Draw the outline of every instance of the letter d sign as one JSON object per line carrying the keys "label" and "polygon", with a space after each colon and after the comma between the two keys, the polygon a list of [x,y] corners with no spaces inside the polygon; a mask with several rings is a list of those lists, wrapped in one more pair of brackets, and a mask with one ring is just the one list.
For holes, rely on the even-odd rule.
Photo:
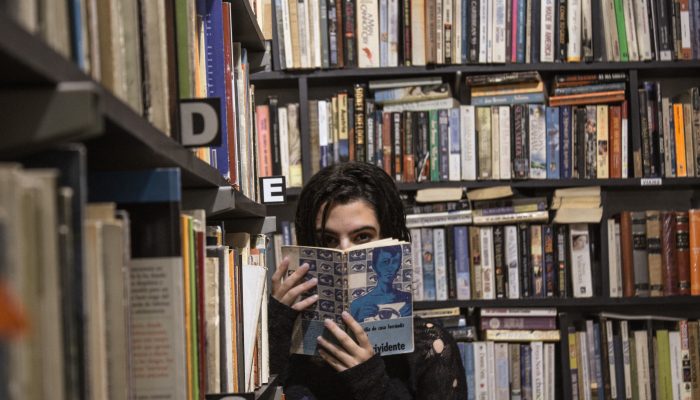
{"label": "letter d sign", "polygon": [[201,99],[189,99],[181,100],[179,104],[180,112],[180,124],[181,142],[184,147],[188,147],[221,146],[221,130],[219,122],[220,98],[203,98]]}

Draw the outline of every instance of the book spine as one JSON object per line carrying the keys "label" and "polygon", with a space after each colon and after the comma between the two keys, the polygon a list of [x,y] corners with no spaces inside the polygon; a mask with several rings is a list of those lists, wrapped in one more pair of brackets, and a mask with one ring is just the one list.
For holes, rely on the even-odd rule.
{"label": "book spine", "polygon": [[495,226],[493,229],[493,246],[495,277],[495,288],[496,298],[506,298],[507,276],[505,258],[505,234],[503,226]]}
{"label": "book spine", "polygon": [[[388,30],[389,37],[388,38],[388,67],[397,67],[399,64],[399,38],[400,32],[399,23],[401,16],[399,13],[399,0],[389,0],[388,15],[389,19]],[[371,3],[374,7],[373,12],[376,12],[376,2],[372,1]]]}
{"label": "book spine", "polygon": [[478,62],[481,63],[486,63],[488,60],[488,41],[489,33],[488,35],[489,23],[490,23],[488,10],[489,6],[489,2],[480,1],[478,14],[479,20],[479,32],[478,41],[479,45]]}
{"label": "book spine", "polygon": [[423,260],[422,264],[423,268],[423,299],[426,301],[433,301],[437,299],[436,292],[436,275],[434,259],[434,253],[433,230],[432,228],[421,228],[421,237]]}
{"label": "book spine", "polygon": [[494,3],[493,18],[489,23],[494,25],[493,28],[493,52],[492,61],[495,63],[506,63],[506,2],[507,0],[496,0]]}
{"label": "book spine", "polygon": [[585,62],[589,62],[594,59],[593,40],[593,21],[592,2],[596,0],[581,0],[581,45],[582,57]]}
{"label": "book spine", "polygon": [[[389,42],[389,35],[388,31],[389,27],[388,8],[388,4],[389,0],[380,0],[378,5],[379,13],[379,67],[388,67]],[[375,100],[378,100],[376,94],[375,92]]]}
{"label": "book spine", "polygon": [[476,107],[476,134],[478,146],[478,179],[492,179],[492,163],[491,158],[492,152],[491,129],[491,112],[489,107]]}
{"label": "book spine", "polygon": [[616,30],[618,31],[612,33],[618,38],[620,61],[629,61],[628,39],[625,24],[625,19],[623,5],[623,0],[613,0],[614,12],[616,23]]}
{"label": "book spine", "polygon": [[376,131],[375,133],[376,123],[375,119],[376,115],[376,107],[374,101],[371,99],[366,99],[365,104],[365,137],[366,144],[365,148],[366,162],[375,165],[376,163]]}
{"label": "book spine", "polygon": [[471,299],[470,259],[468,240],[468,228],[465,226],[457,226],[453,228],[454,230],[454,254],[456,277],[456,298],[462,300],[467,300]]}
{"label": "book spine", "polygon": [[358,65],[356,47],[356,17],[355,13],[356,5],[356,0],[343,0],[343,30],[344,34],[343,47],[344,52],[343,63],[344,67],[357,67]]}
{"label": "book spine", "polygon": [[520,279],[521,293],[523,298],[527,298],[532,296],[532,266],[530,254],[531,248],[530,230],[528,224],[522,223],[517,226],[518,227],[520,270]]}
{"label": "book spine", "polygon": [[439,131],[439,114],[438,110],[429,110],[429,147],[430,151],[429,152],[430,180],[437,183],[440,179],[440,169],[439,156],[440,152]]}
{"label": "book spine", "polygon": [[559,118],[560,122],[560,126],[559,130],[560,134],[560,142],[561,148],[559,164],[561,168],[561,179],[567,179],[572,178],[573,166],[572,167],[573,155],[572,116],[572,108],[569,106],[559,106],[560,113]]}
{"label": "book spine", "polygon": [[433,240],[434,262],[435,278],[436,296],[436,300],[448,300],[448,280],[447,276],[446,239],[445,229],[441,228],[435,228],[433,231]]}
{"label": "book spine", "polygon": [[539,61],[544,62],[553,62],[555,57],[555,44],[554,40],[555,18],[555,0],[541,0],[540,29],[540,59],[534,59],[535,62]]}
{"label": "book spine", "polygon": [[426,65],[427,58],[426,33],[427,29],[426,19],[427,17],[425,0],[410,0],[411,13],[411,65],[418,66],[422,66]]}
{"label": "book spine", "polygon": [[609,297],[614,298],[621,297],[621,294],[618,290],[619,286],[617,270],[621,267],[617,263],[618,258],[615,231],[616,222],[614,218],[609,218],[607,221],[608,247],[608,265],[609,287]]}
{"label": "book spine", "polygon": [[481,256],[480,227],[469,226],[468,230],[469,234],[469,247],[471,259],[472,294],[474,299],[483,299],[481,264]]}
{"label": "book spine", "polygon": [[482,279],[482,299],[495,299],[495,278],[493,246],[493,227],[482,227],[480,230],[480,255]]}
{"label": "book spine", "polygon": [[608,165],[609,167],[608,142],[609,142],[608,131],[609,124],[608,121],[608,105],[598,105],[596,115],[597,120],[596,127],[597,131],[596,154],[596,177],[599,179],[605,179],[609,178],[609,172]]}
{"label": "book spine", "polygon": [[558,107],[545,107],[546,119],[546,138],[547,142],[546,149],[546,175],[547,179],[559,179],[561,174],[560,171],[561,168],[560,163],[560,124],[559,117],[560,111]]}
{"label": "book spine", "polygon": [[529,135],[529,154],[530,158],[529,175],[530,179],[546,179],[546,139],[545,116],[544,106],[540,104],[529,104],[528,118],[529,126],[528,131]]}
{"label": "book spine", "polygon": [[590,233],[586,224],[572,224],[570,227],[570,239],[569,243],[571,258],[571,273],[572,279],[573,297],[577,298],[584,297],[593,297],[592,279],[591,274]]}
{"label": "book spine", "polygon": [[681,50],[680,55],[680,59],[687,60],[692,60],[692,55],[691,22],[689,0],[680,0],[680,28],[679,26],[680,34],[680,46]]}
{"label": "book spine", "polygon": [[542,226],[542,232],[543,250],[544,258],[543,262],[544,266],[544,295],[547,297],[554,297],[556,293],[557,281],[557,276],[555,264],[554,243],[554,233],[552,225],[546,224]]}
{"label": "book spine", "polygon": [[638,48],[638,43],[635,19],[634,14],[634,9],[633,0],[623,0],[623,10],[625,27],[629,58],[630,61],[639,61],[640,58]]}
{"label": "book spine", "polygon": [[546,293],[545,284],[544,267],[543,244],[542,225],[530,225],[530,261],[532,268],[532,297],[545,297]]}
{"label": "book spine", "polygon": [[366,156],[365,149],[366,144],[365,121],[365,98],[366,89],[364,85],[360,84],[356,84],[354,87],[354,112],[355,134],[355,160],[361,162],[366,162]]}
{"label": "book spine", "polygon": [[528,114],[528,107],[524,105],[513,105],[513,166],[514,174],[516,179],[526,179],[529,175],[529,140],[528,133],[529,129]]}
{"label": "book spine", "polygon": [[422,258],[423,254],[421,228],[411,228],[409,231],[411,239],[411,251],[413,271],[412,287],[413,289],[413,301],[424,301],[423,274],[423,263]]}
{"label": "book spine", "polygon": [[634,277],[635,293],[638,296],[649,296],[649,274],[647,249],[646,226],[646,216],[645,212],[631,212],[631,222],[633,249]]}
{"label": "book spine", "polygon": [[595,179],[597,176],[597,131],[598,128],[597,123],[597,106],[586,106],[585,137],[585,143],[584,141],[585,150],[584,157],[585,155],[584,171],[585,169],[584,177],[590,179]]}
{"label": "book spine", "polygon": [[512,175],[511,150],[511,122],[510,107],[506,106],[501,106],[497,108],[498,114],[498,125],[499,131],[498,135],[499,139],[499,153],[498,157],[499,163],[499,179],[510,180]]}
{"label": "book spine", "polygon": [[568,225],[556,225],[556,238],[557,278],[557,291],[558,297],[563,298],[569,297],[569,268],[568,261],[570,258],[568,252]]}
{"label": "book spine", "polygon": [[526,26],[529,25],[528,21],[526,19],[527,15],[526,11],[528,6],[528,0],[518,0],[517,15],[518,27],[517,25],[516,39],[515,43],[517,43],[516,58],[517,63],[525,63],[530,58],[526,58],[526,43],[528,40],[526,36]]}
{"label": "book spine", "polygon": [[660,216],[658,211],[646,211],[646,227],[648,258],[649,282],[650,296],[657,297],[663,294],[662,264],[661,243],[661,233]]}
{"label": "book spine", "polygon": [[608,131],[609,137],[609,178],[622,178],[622,153],[621,130],[621,107],[612,105],[608,109],[608,117],[609,127]]}
{"label": "book spine", "polygon": [[675,213],[676,221],[676,260],[678,272],[678,295],[686,295],[690,294],[690,276],[689,253],[689,215],[687,211],[678,211]]}
{"label": "book spine", "polygon": [[505,263],[507,270],[507,298],[516,299],[520,298],[520,270],[518,252],[518,232],[516,226],[509,225],[505,227],[504,235]]}
{"label": "book spine", "polygon": [[441,22],[443,27],[442,33],[443,53],[444,64],[452,64],[454,59],[453,50],[453,37],[454,33],[453,16],[453,0],[443,0],[442,11],[442,18]]}
{"label": "book spine", "polygon": [[392,146],[392,167],[394,179],[398,182],[403,182],[403,143],[402,145],[403,137],[403,131],[404,127],[402,122],[402,113],[398,112],[392,112],[392,126],[391,130]]}
{"label": "book spine", "polygon": [[439,173],[439,181],[448,181],[449,179],[450,165],[449,167],[450,151],[449,144],[450,138],[449,115],[449,109],[442,109],[438,111],[439,127],[438,137],[439,143],[439,154],[438,158],[439,166],[438,165]]}
{"label": "book spine", "polygon": [[492,179],[500,179],[500,146],[499,107],[495,106],[490,108],[491,122],[491,143],[492,147],[491,149],[492,175]]}
{"label": "book spine", "polygon": [[448,126],[449,132],[449,141],[448,145],[449,149],[449,156],[448,165],[449,171],[448,176],[448,180],[453,181],[460,181],[462,170],[460,162],[461,162],[461,146],[460,138],[461,134],[460,127],[460,108],[453,108],[449,110],[449,122]]}
{"label": "book spine", "polygon": [[[536,63],[543,61],[541,57],[542,47],[542,43],[546,27],[543,18],[545,1],[548,4],[554,2],[551,0],[533,0],[528,2],[529,6],[531,3],[531,17],[530,21],[531,29],[531,35],[528,35],[530,43],[530,56],[529,63]],[[537,23],[538,20],[541,23]]]}
{"label": "book spine", "polygon": [[564,62],[567,60],[567,46],[568,48],[567,40],[568,40],[567,36],[568,32],[567,27],[567,0],[559,0],[556,2],[557,10],[557,19],[555,26],[555,61]]}
{"label": "book spine", "polygon": [[507,105],[519,104],[542,103],[546,100],[543,92],[532,92],[528,93],[520,93],[497,95],[471,97],[471,104],[475,106],[484,106]]}
{"label": "book spine", "polygon": [[520,344],[521,358],[521,363],[520,367],[521,373],[522,395],[522,399],[534,399],[533,394],[533,385],[532,362],[532,349],[531,344]]}
{"label": "book spine", "polygon": [[673,45],[672,23],[670,15],[670,9],[669,5],[674,1],[669,2],[668,0],[660,0],[656,2],[657,29],[659,48],[659,59],[662,61],[671,61],[674,57]]}
{"label": "book spine", "polygon": [[460,106],[460,123],[461,131],[465,133],[460,135],[461,145],[461,180],[473,181],[476,180],[477,172],[477,154],[475,118],[475,110],[474,106],[465,105],[467,106]]}
{"label": "book spine", "polygon": [[700,295],[700,210],[696,209],[690,209],[689,212],[689,255],[690,271],[691,295]]}
{"label": "book spine", "polygon": [[479,16],[480,9],[480,4],[479,0],[470,0],[469,3],[469,53],[468,61],[471,63],[478,63],[481,50],[480,49],[480,14]]}
{"label": "book spine", "polygon": [[399,40],[402,40],[402,45],[400,49],[401,54],[397,54],[397,64],[408,66],[412,66],[412,52],[413,44],[412,29],[411,0],[403,0],[401,3],[402,22],[401,27],[401,36]]}
{"label": "book spine", "polygon": [[677,223],[675,213],[671,212],[661,212],[661,240],[663,287],[664,295],[667,296],[679,294],[678,283],[679,283],[677,249]]}
{"label": "book spine", "polygon": [[403,113],[403,123],[404,127],[403,132],[404,134],[402,139],[403,145],[403,182],[416,182],[416,177],[415,173],[416,169],[414,154],[415,156],[415,150],[414,146],[416,142],[416,138],[414,136],[414,132],[417,132],[416,126],[418,122],[417,120],[418,116],[417,113],[407,111]]}
{"label": "book spine", "polygon": [[692,105],[689,103],[683,103],[683,109],[684,121],[683,119],[685,138],[686,162],[686,171],[688,177],[694,177],[696,170],[696,160],[695,160],[693,139],[696,134],[693,131],[693,114]]}

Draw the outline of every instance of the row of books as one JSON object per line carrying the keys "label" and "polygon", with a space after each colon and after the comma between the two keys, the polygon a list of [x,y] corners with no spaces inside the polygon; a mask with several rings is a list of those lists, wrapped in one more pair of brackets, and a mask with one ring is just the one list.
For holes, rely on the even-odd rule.
{"label": "row of books", "polygon": [[[4,261],[0,265],[0,285],[3,291],[3,308],[14,321],[0,344],[0,397],[10,399],[32,399],[123,398],[144,396],[201,398],[206,393],[250,392],[269,379],[265,311],[266,251],[264,238],[207,227],[204,210],[182,211],[180,204],[180,171],[173,169],[86,174],[85,150],[74,144],[60,150],[39,154],[27,160],[24,167],[12,163],[0,167],[0,244]],[[153,242],[154,231],[160,239]]]}
{"label": "row of books", "polygon": [[254,115],[254,88],[250,83],[247,51],[233,36],[231,4],[220,0],[200,0],[188,2],[150,2],[125,1],[116,3],[76,1],[58,2],[34,1],[9,1],[0,8],[29,32],[37,33],[62,55],[72,60],[85,72],[168,136],[180,140],[180,100],[218,98],[219,124],[221,140],[219,145],[195,150],[197,156],[218,169],[223,177],[239,187],[248,198],[256,197]]}
{"label": "row of books", "polygon": [[608,254],[610,278],[610,297],[693,295],[700,295],[700,261],[698,254],[700,247],[700,210],[692,209],[688,211],[626,211],[615,217],[607,220],[608,242]]}
{"label": "row of books", "polygon": [[698,348],[700,337],[698,321],[646,316],[629,316],[603,313],[598,318],[581,321],[568,327],[568,354],[572,399],[608,398],[615,399],[694,399],[700,395],[697,377],[700,370],[700,355]]}
{"label": "row of books", "polygon": [[641,136],[641,148],[634,153],[640,152],[643,162],[641,166],[644,176],[655,177],[691,177],[700,176],[700,163],[698,159],[700,152],[700,91],[698,87],[693,87],[677,96],[670,97],[662,92],[661,83],[652,81],[645,81],[638,90]]}
{"label": "row of books", "polygon": [[271,96],[266,104],[256,106],[256,123],[258,172],[260,177],[284,175],[287,187],[301,187],[303,182],[301,158],[301,141],[299,121],[299,103],[292,103],[280,106],[277,97]]}
{"label": "row of books", "polygon": [[296,2],[282,0],[273,2],[280,69],[349,68],[395,67],[401,65],[489,63],[513,63],[674,60],[697,59],[700,37],[695,27],[700,18],[700,4],[695,0],[632,1],[628,0],[357,0],[348,1],[334,0]]}

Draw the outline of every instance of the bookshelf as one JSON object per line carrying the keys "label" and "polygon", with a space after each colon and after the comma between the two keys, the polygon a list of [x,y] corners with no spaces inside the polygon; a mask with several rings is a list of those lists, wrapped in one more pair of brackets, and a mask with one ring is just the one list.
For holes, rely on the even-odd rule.
{"label": "bookshelf", "polygon": [[[183,147],[176,138],[168,136],[113,93],[80,69],[74,62],[59,54],[37,35],[28,32],[5,13],[5,3],[0,9],[0,89],[0,118],[4,132],[0,141],[0,160],[4,162],[52,162],[41,159],[44,155],[55,150],[84,149],[86,163],[84,173],[90,174],[111,171],[126,172],[162,169],[179,170],[175,191],[182,196],[171,210],[204,209],[205,221],[228,228],[230,232],[244,232],[251,235],[264,235],[274,231],[275,217],[269,215],[267,208],[234,188],[217,169],[196,156],[191,149]],[[233,38],[248,50],[251,72],[264,69],[265,42],[249,0],[226,0],[231,6]],[[247,394],[254,399],[272,399],[275,393],[278,378],[272,376],[269,383]],[[84,174],[75,197],[87,198],[89,190]],[[0,378],[0,398],[9,392],[6,370]],[[180,235],[179,231],[168,231],[168,237],[157,237],[162,243]],[[14,344],[2,341],[4,364],[7,360],[5,350]],[[0,264],[0,275],[5,273],[5,257]],[[78,379],[81,383],[88,378],[72,376],[65,379]],[[59,398],[82,398],[74,394]],[[187,360],[176,360],[176,364],[185,365]],[[23,393],[29,398],[38,398],[30,393]],[[1,219],[7,217],[3,208]],[[66,369],[76,368],[67,364]]]}

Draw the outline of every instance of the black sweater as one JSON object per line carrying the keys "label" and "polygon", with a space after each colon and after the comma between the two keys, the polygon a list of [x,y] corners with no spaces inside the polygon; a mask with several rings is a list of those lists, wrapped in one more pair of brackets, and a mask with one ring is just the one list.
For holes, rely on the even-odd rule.
{"label": "black sweater", "polygon": [[299,313],[270,297],[269,304],[269,317],[270,368],[272,374],[279,374],[287,400],[351,400],[410,399],[461,400],[467,398],[466,379],[458,348],[452,337],[439,326],[419,318],[414,318],[414,337],[415,349],[413,353],[382,357],[375,355],[366,362],[339,373],[334,370],[320,358],[290,354],[292,328]]}

